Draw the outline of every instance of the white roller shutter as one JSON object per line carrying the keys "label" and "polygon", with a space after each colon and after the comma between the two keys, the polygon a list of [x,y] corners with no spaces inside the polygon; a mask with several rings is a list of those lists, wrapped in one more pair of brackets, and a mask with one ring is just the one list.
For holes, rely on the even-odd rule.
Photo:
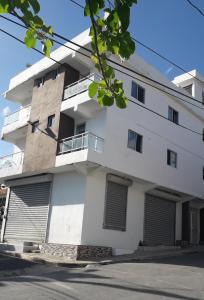
{"label": "white roller shutter", "polygon": [[51,182],[44,182],[42,183],[30,184],[21,186],[11,187],[10,199],[9,200],[9,205],[6,224],[4,239],[5,241],[14,240],[27,241],[40,242],[44,242],[46,237],[47,222],[48,216],[49,202]]}

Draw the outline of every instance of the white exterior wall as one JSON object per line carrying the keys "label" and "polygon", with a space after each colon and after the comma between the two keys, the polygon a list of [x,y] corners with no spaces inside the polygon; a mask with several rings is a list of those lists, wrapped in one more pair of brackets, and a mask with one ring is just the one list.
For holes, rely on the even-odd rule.
{"label": "white exterior wall", "polygon": [[72,244],[77,245],[81,243],[81,236],[83,216],[86,181],[85,177],[76,173],[72,172],[73,173],[65,173],[55,174],[53,183],[51,199],[50,213],[50,217],[48,229],[48,243]]}
{"label": "white exterior wall", "polygon": [[[202,170],[204,163],[204,144],[202,140],[202,136],[191,132],[148,111],[136,105],[129,103],[128,108],[124,110],[120,110],[115,107],[111,107],[108,111],[107,116],[107,129],[105,143],[104,164],[110,168],[134,177],[143,179],[153,183],[197,197],[203,198],[204,194],[204,184],[202,176]],[[146,90],[145,102],[144,106],[160,113],[168,118],[168,107],[169,105],[179,111],[179,123],[201,133],[204,127],[204,123],[186,108],[170,97],[154,89],[141,84]],[[139,153],[127,148],[128,134],[128,129],[135,131],[143,136],[143,153]],[[178,153],[178,165],[176,169],[167,165],[167,148]],[[124,77],[124,87],[129,98],[140,104],[137,100],[131,97],[131,80]]]}
{"label": "white exterior wall", "polygon": [[99,172],[87,177],[87,186],[85,207],[83,224],[82,237],[81,244],[101,246],[109,246],[114,248],[114,253],[126,253],[133,252],[137,247],[140,240],[143,240],[143,231],[144,209],[144,194],[142,185],[134,183],[128,190],[127,215],[127,222],[126,231],[120,231],[105,229],[103,229],[103,223],[105,199],[106,179],[106,172]]}

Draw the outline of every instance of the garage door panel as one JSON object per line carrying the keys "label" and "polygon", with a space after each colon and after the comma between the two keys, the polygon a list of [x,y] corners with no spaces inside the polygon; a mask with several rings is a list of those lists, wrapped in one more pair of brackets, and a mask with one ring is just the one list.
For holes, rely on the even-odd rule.
{"label": "garage door panel", "polygon": [[150,195],[146,195],[145,204],[144,228],[144,240],[147,244],[151,246],[158,245],[174,245],[175,241],[175,220],[176,206],[175,202],[163,199]]}
{"label": "garage door panel", "polygon": [[18,240],[31,241],[42,242],[45,240],[47,224],[48,213],[50,192],[51,182],[45,182],[43,183],[33,184],[21,186],[13,187],[11,189],[7,219],[4,240]]}

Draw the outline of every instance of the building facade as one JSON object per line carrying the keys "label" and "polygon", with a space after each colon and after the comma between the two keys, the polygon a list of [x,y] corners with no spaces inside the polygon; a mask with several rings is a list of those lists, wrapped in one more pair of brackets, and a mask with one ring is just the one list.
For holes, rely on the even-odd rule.
{"label": "building facade", "polygon": [[[188,244],[198,244],[204,242],[204,137],[204,83],[204,78],[195,71],[191,75],[185,74],[170,82],[151,66],[135,55],[124,65],[169,87],[163,88],[139,75],[129,76],[116,70],[116,77],[122,80],[126,94],[133,102],[129,102],[126,110],[120,110],[114,106],[109,108],[99,106],[96,100],[89,97],[88,90],[89,83],[99,78],[90,60],[77,51],[61,47],[52,53],[52,58],[64,64],[60,66],[46,57],[11,79],[9,87],[5,94],[6,99],[20,103],[20,110],[6,117],[2,133],[2,139],[14,144],[13,154],[0,159],[0,181],[8,186],[9,190],[5,212],[6,217],[2,229],[2,242],[29,241],[42,244],[42,251],[76,257],[131,253],[137,249],[138,245],[155,246],[162,245],[169,246],[180,245],[183,241]],[[91,43],[87,31],[74,38],[74,42],[86,47]],[[199,100],[195,106],[194,98]]]}

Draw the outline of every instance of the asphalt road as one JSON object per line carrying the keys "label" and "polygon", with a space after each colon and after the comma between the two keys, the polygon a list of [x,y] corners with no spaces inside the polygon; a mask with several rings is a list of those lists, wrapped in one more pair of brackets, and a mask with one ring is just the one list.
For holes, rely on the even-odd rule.
{"label": "asphalt road", "polygon": [[51,266],[39,265],[12,258],[0,257],[0,299],[9,300],[34,300],[38,299],[43,300],[48,299],[65,300],[118,300],[122,299],[129,300],[176,299],[185,300],[197,300],[204,299],[204,253],[197,254],[195,253],[183,256],[140,263],[121,263],[103,266],[91,266],[81,269],[71,269]]}

